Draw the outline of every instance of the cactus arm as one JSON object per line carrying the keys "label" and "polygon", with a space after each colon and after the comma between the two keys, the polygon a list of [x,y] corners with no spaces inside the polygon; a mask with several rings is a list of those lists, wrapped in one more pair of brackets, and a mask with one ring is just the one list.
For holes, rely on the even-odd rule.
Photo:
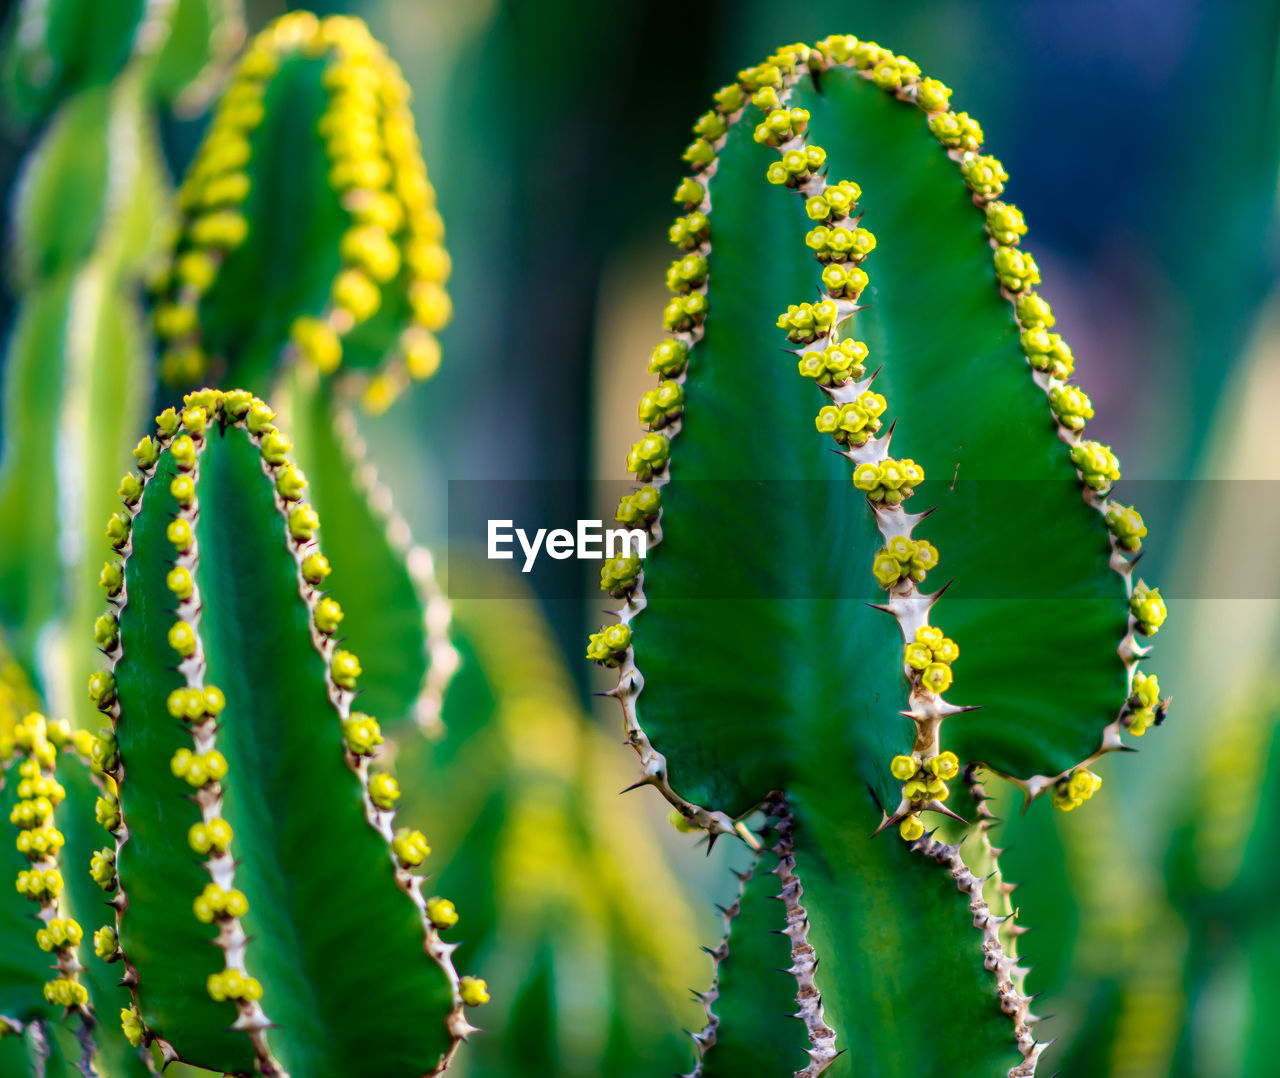
{"label": "cactus arm", "polygon": [[177,112],[190,113],[201,109],[221,79],[228,59],[240,45],[244,36],[244,21],[240,0],[173,0],[168,22],[170,28],[163,45],[158,49],[148,73],[149,92],[159,100],[172,104]]}
{"label": "cactus arm", "polygon": [[[67,628],[95,607],[103,522],[113,505],[109,492],[128,462],[147,390],[145,337],[138,322],[135,285],[156,231],[156,207],[167,191],[144,78],[164,26],[159,23],[110,85],[93,84],[70,97],[45,130],[20,182],[16,261],[25,290],[5,372],[4,406],[5,442],[0,468],[0,523],[12,537],[0,551],[0,618],[12,627],[14,647],[27,669],[38,675],[54,713],[81,716],[82,697],[68,694],[67,683],[82,684],[92,658],[82,631]],[[46,12],[53,19],[66,4],[51,0]]]}
{"label": "cactus arm", "polygon": [[383,411],[410,379],[431,377],[440,359],[435,337],[452,311],[442,286],[450,268],[440,240],[444,236],[408,106],[408,90],[398,68],[359,20],[297,13],[282,17],[260,34],[248,48],[179,194],[183,223],[157,291],[156,328],[167,348],[160,374],[171,387],[229,378],[267,392],[274,382],[280,358],[301,359],[328,373],[356,371],[370,410]]}
{"label": "cactus arm", "polygon": [[6,46],[4,61],[4,82],[11,109],[29,122],[51,111],[66,96],[82,86],[102,85],[110,81],[127,61],[133,49],[139,23],[147,14],[148,0],[126,0],[113,4],[97,4],[89,0],[23,0],[16,15],[14,31]]}
{"label": "cactus arm", "polygon": [[[650,528],[650,558],[605,562],[601,586],[623,602],[620,625],[593,636],[588,656],[620,670],[616,694],[646,775],[694,825],[723,832],[773,790],[784,790],[813,944],[832,990],[822,992],[831,1024],[864,1058],[895,1059],[916,1016],[867,1025],[867,1001],[904,995],[868,969],[841,929],[873,909],[908,925],[922,906],[895,898],[896,883],[929,875],[905,894],[931,894],[941,910],[913,925],[971,1013],[963,1027],[977,1047],[967,1065],[1032,1074],[1038,1054],[1013,956],[1002,953],[995,920],[957,851],[923,835],[921,810],[941,811],[962,762],[980,761],[1014,779],[1030,798],[1053,788],[1055,802],[1074,809],[1098,784],[1083,765],[1121,746],[1121,727],[1156,719],[1133,670],[1142,652],[1134,632],[1154,633],[1165,616],[1158,594],[1130,582],[1131,556],[1145,532],[1138,517],[1107,499],[1119,467],[1108,449],[1079,438],[1089,401],[1070,384],[1071,352],[1052,334],[1049,306],[1027,291],[1039,273],[1017,245],[1025,226],[1016,210],[995,201],[1005,177],[997,161],[977,154],[981,134],[910,61],[848,37],[784,49],[718,95],[686,156],[696,171],[675,196],[687,212],[670,234],[684,253],[669,269],[668,339],[655,350],[650,368],[664,378],[639,406],[650,433],[634,446],[627,465],[646,486],[621,504],[618,519]],[[1051,560],[1011,557],[990,530],[1009,507],[1057,552]],[[933,516],[902,507],[928,473],[951,482]],[[867,844],[881,810],[911,847],[896,854]],[[810,1017],[813,1075],[833,1056],[820,1010]],[[947,700],[959,652],[975,675],[974,695]],[[834,434],[839,456],[824,454],[801,418],[817,399],[819,432]],[[936,622],[938,550],[957,581]],[[817,395],[778,353],[784,334]],[[946,296],[955,318],[923,315],[936,296]],[[959,480],[980,479],[968,502],[951,496]],[[877,877],[865,866],[894,856],[899,866]],[[1072,657],[1046,671],[1045,654]]]}
{"label": "cactus arm", "polygon": [[449,637],[450,609],[437,578],[431,552],[413,542],[408,525],[395,509],[390,490],[381,483],[350,410],[335,406],[313,370],[301,366],[283,376],[276,393],[282,423],[291,431],[294,458],[309,480],[313,505],[326,524],[325,549],[338,571],[326,584],[346,613],[341,630],[350,650],[362,656],[361,708],[381,717],[389,729],[401,719],[412,718],[423,733],[437,741],[442,735],[440,715],[443,697],[459,661]]}
{"label": "cactus arm", "polygon": [[132,60],[146,66],[151,97],[193,106],[214,75],[226,50],[236,44],[241,30],[238,0],[119,0],[107,4],[86,0],[23,0],[13,20],[14,31],[6,44],[0,74],[8,103],[15,114],[29,124],[47,115],[78,90],[110,83]]}
{"label": "cactus arm", "polygon": [[25,163],[17,184],[15,268],[19,277],[28,284],[54,275],[86,257],[96,240],[106,208],[111,96],[107,86],[88,88],[68,101],[51,122],[50,127]]}
{"label": "cactus arm", "polygon": [[[470,1028],[461,1013],[462,1002],[482,1002],[483,989],[458,980],[438,929],[451,923],[425,900],[392,815],[399,792],[389,775],[370,772],[363,738],[377,727],[350,709],[360,665],[334,641],[335,611],[316,585],[323,582],[313,509],[299,501],[304,484],[265,405],[243,393],[190,396],[182,414],[190,439],[172,411],[160,416],[157,438],[138,447],[146,481],[131,518],[122,585],[112,599],[120,631],[111,651],[115,677],[98,701],[114,718],[116,751],[105,752],[120,785],[122,825],[117,844],[119,935],[145,1036],[158,1042],[167,1057],[233,1070],[276,1067],[294,1078],[372,1067],[392,1074],[417,1075],[437,1071]],[[207,860],[173,854],[189,845]]]}
{"label": "cactus arm", "polygon": [[17,662],[30,673],[37,669],[37,642],[40,631],[58,611],[59,545],[56,493],[58,488],[53,433],[40,417],[56,414],[61,384],[59,365],[48,360],[59,355],[69,291],[68,282],[59,281],[32,295],[20,313],[9,344],[4,403],[5,451],[0,473],[0,516],[7,539],[0,547],[0,614],[10,633],[10,644]]}

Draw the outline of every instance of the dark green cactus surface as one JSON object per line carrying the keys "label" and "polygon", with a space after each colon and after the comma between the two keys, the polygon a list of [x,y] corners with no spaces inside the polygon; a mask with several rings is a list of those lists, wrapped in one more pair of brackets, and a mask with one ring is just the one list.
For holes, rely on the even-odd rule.
{"label": "dark green cactus surface", "polygon": [[458,919],[452,904],[423,895],[422,878],[411,872],[426,856],[423,835],[393,822],[400,789],[391,774],[369,767],[382,736],[376,719],[353,707],[362,671],[357,656],[333,640],[345,614],[324,589],[331,567],[317,545],[318,516],[303,497],[307,485],[269,408],[246,393],[208,390],[187,397],[181,412],[166,410],[135,452],[141,472],[121,485],[126,508],[114,518],[123,557],[106,568],[102,582],[112,602],[97,631],[113,667],[91,679],[90,694],[114,722],[99,746],[99,763],[120,785],[120,821],[94,872],[116,905],[125,976],[137,1003],[124,1020],[138,1038],[156,1042],[165,1056],[230,1071],[317,1077],[362,1072],[421,1076],[440,1068],[469,1029],[461,1007],[488,999],[482,980],[456,977],[442,933]]}
{"label": "dark green cactus surface", "polygon": [[[804,1076],[821,1074],[845,1048],[867,1073],[1032,1074],[1039,1052],[1011,943],[955,848],[925,834],[921,811],[955,815],[948,784],[975,763],[1070,810],[1089,797],[1100,781],[1086,766],[1160,718],[1158,687],[1135,667],[1166,612],[1159,593],[1130,578],[1145,529],[1137,513],[1109,498],[1120,468],[1110,450],[1080,434],[1093,408],[1070,379],[1074,360],[1036,286],[1040,272],[1019,245],[1026,226],[1018,209],[999,200],[1006,177],[997,159],[982,155],[978,123],[949,107],[950,90],[879,46],[836,35],[815,47],[788,46],[717,94],[715,108],[698,121],[671,239],[681,253],[668,272],[667,337],[652,353],[659,384],[640,401],[640,419],[651,431],[634,445],[626,466],[645,484],[619,506],[618,521],[649,530],[648,560],[624,556],[605,562],[601,587],[623,602],[618,624],[593,635],[587,656],[619,670],[616,694],[648,782],[658,787],[693,826],[729,833],[762,804],[785,841],[785,872],[747,881],[784,898],[795,876],[791,975],[800,1024],[776,1011],[769,1043],[793,1045],[788,1066]],[[717,1073],[718,1026],[757,1004],[720,987],[701,1045],[699,1073]],[[933,1007],[902,1011],[902,1000],[946,999],[948,1029],[964,1031],[965,1059],[958,1069]],[[761,955],[753,960],[759,981],[776,968]],[[907,845],[871,833],[894,824]],[[730,924],[727,976],[737,952]],[[990,847],[972,837],[965,855]]]}

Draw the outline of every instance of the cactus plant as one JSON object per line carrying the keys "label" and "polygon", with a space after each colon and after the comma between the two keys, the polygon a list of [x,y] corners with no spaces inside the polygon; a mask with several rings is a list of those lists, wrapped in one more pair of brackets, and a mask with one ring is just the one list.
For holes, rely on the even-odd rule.
{"label": "cactus plant", "polygon": [[[649,530],[649,556],[606,560],[600,586],[622,602],[617,622],[592,635],[587,657],[619,671],[614,689],[644,772],[688,824],[716,834],[739,832],[761,851],[738,904],[760,925],[759,891],[783,899],[767,919],[790,939],[790,994],[802,1023],[756,998],[776,986],[777,948],[731,919],[694,1074],[730,1073],[748,1044],[769,1043],[775,1070],[818,1075],[847,1047],[876,1072],[950,1066],[933,1008],[881,1010],[889,999],[929,999],[945,984],[948,1028],[964,1032],[965,1073],[1032,1074],[1040,1051],[1013,946],[1015,922],[989,906],[959,847],[926,832],[922,812],[954,816],[949,785],[976,764],[1069,811],[1088,798],[1101,780],[1088,768],[1163,717],[1156,681],[1135,669],[1166,613],[1159,592],[1131,576],[1145,528],[1136,512],[1109,497],[1120,468],[1110,449],[1080,434],[1093,408],[1070,379],[1074,360],[1042,295],[1021,212],[1000,200],[1007,177],[972,116],[951,109],[949,88],[877,44],[837,35],[814,46],[785,47],[718,93],[685,155],[693,173],[679,185],[664,338],[649,362],[660,383],[639,404],[647,432],[632,448],[626,467],[644,484],[620,503],[618,521]],[[981,821],[967,845],[981,861],[990,850]],[[766,831],[755,837],[743,821],[761,807]],[[836,454],[806,429],[812,412]],[[891,825],[906,843],[871,835]],[[921,948],[919,961],[904,957],[906,940]]]}
{"label": "cactus plant", "polygon": [[165,1057],[235,1072],[321,1076],[367,1068],[394,1074],[426,1074],[440,1070],[470,1027],[461,1010],[488,999],[483,980],[456,977],[443,933],[458,919],[451,902],[422,894],[422,879],[411,872],[427,855],[422,832],[395,824],[396,778],[368,764],[382,738],[377,719],[352,708],[361,671],[359,658],[333,640],[344,613],[322,589],[331,568],[314,537],[320,524],[269,407],[246,392],[208,390],[187,396],[182,411],[166,410],[135,450],[141,472],[125,480],[126,510],[118,516],[122,558],[103,571],[110,607],[96,628],[112,667],[91,678],[90,693],[113,725],[99,740],[98,763],[120,788],[114,842],[95,855],[93,873],[117,908],[119,951],[136,1005],[123,1016],[127,1032],[157,1044]]}
{"label": "cactus plant", "polygon": [[244,384],[266,395],[272,386],[282,351],[327,373],[379,370],[364,380],[364,402],[375,412],[384,410],[411,378],[429,378],[440,364],[436,332],[448,322],[452,310],[443,285],[450,269],[442,229],[409,109],[409,90],[398,68],[358,19],[297,12],[280,18],[255,38],[238,63],[235,75],[178,194],[183,220],[156,288],[155,328],[165,348],[159,373],[173,387],[210,383]]}
{"label": "cactus plant", "polygon": [[[4,454],[0,464],[0,522],[8,538],[0,547],[0,614],[19,662],[31,672],[55,713],[83,718],[80,693],[66,687],[87,677],[93,656],[79,627],[93,617],[102,522],[114,506],[111,483],[125,465],[143,420],[150,387],[146,341],[136,290],[163,216],[167,186],[155,128],[155,109],[176,95],[193,105],[239,24],[232,8],[221,0],[178,0],[164,4],[85,4],[75,0],[22,4],[11,27],[7,89],[15,113],[35,121],[53,109],[16,185],[14,270],[21,303],[7,348],[4,394]],[[212,22],[223,30],[209,37]]]}
{"label": "cactus plant", "polygon": [[3,972],[0,978],[0,1030],[0,1058],[7,1058],[10,1073],[81,1074],[140,1078],[149,1072],[143,1056],[128,1043],[117,1023],[100,1024],[93,1014],[116,1014],[129,997],[97,950],[108,914],[99,891],[84,870],[98,837],[95,813],[101,818],[114,802],[106,780],[91,773],[88,755],[94,738],[82,730],[74,733],[66,721],[48,722],[37,712],[29,712],[0,733],[0,758],[4,811],[10,830],[4,845],[7,870],[0,930],[5,934]]}

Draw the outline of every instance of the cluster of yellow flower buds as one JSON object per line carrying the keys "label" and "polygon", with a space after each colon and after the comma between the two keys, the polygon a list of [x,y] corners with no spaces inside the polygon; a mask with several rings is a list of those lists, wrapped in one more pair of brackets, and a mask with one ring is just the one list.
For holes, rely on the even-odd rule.
{"label": "cluster of yellow flower buds", "polygon": [[251,1002],[261,1000],[263,991],[260,982],[255,978],[247,975],[235,969],[229,969],[209,975],[206,987],[211,998],[216,1001],[240,1001]]}
{"label": "cluster of yellow flower buds", "polygon": [[872,567],[874,575],[881,586],[887,589],[906,579],[918,584],[924,582],[928,572],[938,564],[939,553],[936,547],[926,540],[919,540],[902,536],[893,536],[876,555]]}
{"label": "cluster of yellow flower buds", "polygon": [[631,631],[629,625],[617,624],[603,628],[598,632],[590,634],[586,657],[590,660],[607,667],[616,667],[620,665],[631,645]]}
{"label": "cluster of yellow flower buds", "polygon": [[1053,801],[1054,806],[1064,811],[1072,811],[1092,797],[1102,784],[1101,778],[1086,768],[1080,767],[1058,781],[1054,786]]}
{"label": "cluster of yellow flower buds", "polygon": [[914,493],[915,488],[924,480],[924,470],[909,457],[898,460],[887,458],[877,462],[866,462],[856,466],[852,477],[855,488],[867,494],[869,500],[887,505],[899,505]]}
{"label": "cluster of yellow flower buds", "polygon": [[197,919],[203,923],[209,924],[219,919],[244,917],[249,911],[249,903],[243,892],[237,889],[224,889],[216,884],[209,882],[193,902],[193,911]]}
{"label": "cluster of yellow flower buds", "polygon": [[959,646],[937,627],[926,625],[917,629],[914,640],[904,645],[904,662],[922,689],[935,694],[942,694],[950,688],[953,680],[952,665],[959,657]]}

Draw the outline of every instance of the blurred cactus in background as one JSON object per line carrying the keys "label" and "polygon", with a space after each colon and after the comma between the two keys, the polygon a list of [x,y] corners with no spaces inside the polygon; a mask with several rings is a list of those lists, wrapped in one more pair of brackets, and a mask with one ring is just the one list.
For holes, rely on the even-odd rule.
{"label": "blurred cactus in background", "polygon": [[[839,6],[526,4],[360,2],[391,50],[357,17],[249,3],[250,41],[236,0],[24,0],[10,14],[0,72],[7,114],[31,139],[10,203],[14,316],[0,377],[0,779],[10,883],[0,904],[0,1077],[463,1075],[471,1078],[1078,1073],[1123,1078],[1263,1078],[1272,1072],[1265,1022],[1276,1003],[1275,831],[1277,580],[1251,568],[1257,604],[1167,610],[1155,577],[1196,596],[1240,561],[1239,508],[1217,489],[1191,497],[1172,564],[1168,531],[1113,495],[1120,460],[1205,458],[1205,475],[1238,477],[1273,456],[1274,356],[1267,329],[1208,438],[1199,433],[1264,275],[1231,244],[1260,230],[1254,190],[1275,182],[1275,138],[1222,157],[1224,190],[1188,280],[1218,298],[1163,341],[1160,386],[1121,409],[1108,370],[1095,404],[1074,379],[1110,325],[1073,327],[1042,233],[1033,259],[1005,166],[947,87],[906,57],[845,34],[781,48],[716,93],[685,154],[662,317],[616,520],[646,534],[647,556],[608,556],[598,578],[616,613],[587,643],[642,772],[584,709],[582,664],[564,665],[559,644],[580,634],[583,610],[450,542],[450,566],[426,548],[444,539],[443,478],[518,477],[517,507],[587,516],[587,478],[615,475],[624,455],[590,463],[588,398],[600,397],[599,446],[621,425],[606,403],[638,386],[631,321],[649,294],[614,264],[648,262],[640,237],[662,206],[659,152],[700,84],[764,38],[841,24]],[[870,6],[859,20],[937,46],[956,20]],[[1274,61],[1274,42],[1235,54],[1242,111],[1267,111],[1253,73]],[[1194,439],[1163,418],[1213,353]],[[677,16],[687,46],[656,80],[652,58]],[[1218,146],[1181,112],[1180,144]],[[1164,689],[1142,660],[1160,630]],[[1231,266],[1255,268],[1251,288],[1228,288]],[[1258,39],[1263,4],[1238,20]]]}

